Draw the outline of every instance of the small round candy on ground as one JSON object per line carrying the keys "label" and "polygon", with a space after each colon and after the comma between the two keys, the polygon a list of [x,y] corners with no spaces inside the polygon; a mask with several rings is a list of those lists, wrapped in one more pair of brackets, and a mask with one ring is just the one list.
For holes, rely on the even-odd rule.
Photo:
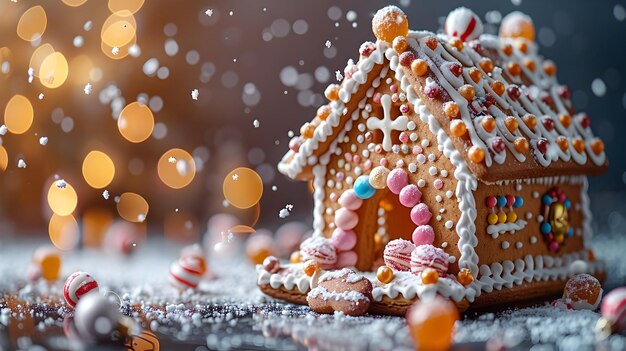
{"label": "small round candy on ground", "polygon": [[410,335],[414,342],[417,349],[424,350],[447,350],[451,346],[455,322],[459,319],[459,314],[455,305],[448,299],[437,295],[430,299],[419,300],[411,306],[406,316],[407,323],[410,331]]}
{"label": "small round candy on ground", "polygon": [[60,274],[61,265],[62,261],[61,254],[57,249],[50,247],[43,247],[37,250],[36,250],[33,256],[33,262],[40,266],[42,278],[48,281],[53,281],[57,280]]}
{"label": "small round candy on ground", "polygon": [[70,307],[75,307],[76,305],[82,297],[88,294],[96,292],[99,290],[98,284],[90,274],[85,272],[80,271],[74,273],[68,277],[64,285],[63,293],[65,300]]}

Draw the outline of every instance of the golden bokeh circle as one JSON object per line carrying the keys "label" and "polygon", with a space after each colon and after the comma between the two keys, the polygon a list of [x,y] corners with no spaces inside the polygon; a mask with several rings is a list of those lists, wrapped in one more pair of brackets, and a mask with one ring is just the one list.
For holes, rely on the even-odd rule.
{"label": "golden bokeh circle", "polygon": [[49,226],[48,227],[50,240],[55,247],[60,250],[67,251],[74,249],[78,243],[79,239],[79,227],[77,221],[72,215],[62,216],[55,214],[53,214],[49,222]]}
{"label": "golden bokeh circle", "polygon": [[93,150],[86,155],[83,161],[82,168],[82,173],[85,180],[91,187],[98,189],[103,188],[110,184],[114,177],[115,173],[115,166],[111,158],[103,152],[97,150]]}
{"label": "golden bokeh circle", "polygon": [[51,185],[48,191],[47,197],[48,203],[54,213],[60,216],[67,216],[73,213],[76,208],[78,199],[77,194],[73,187],[70,184],[63,180],[56,180]]}
{"label": "golden bokeh circle", "polygon": [[239,167],[228,173],[223,182],[223,191],[225,199],[233,206],[242,209],[246,209],[251,207],[258,203],[263,193],[263,183],[261,177],[252,169],[245,167]]}
{"label": "golden bokeh circle", "polygon": [[0,147],[0,171],[5,171],[8,165],[8,155],[6,150],[1,144]]}
{"label": "golden bokeh circle", "polygon": [[33,68],[33,74],[35,77],[39,77],[39,73],[41,65],[45,58],[54,53],[55,51],[54,47],[50,43],[46,43],[37,47],[34,51],[31,57],[29,64],[29,68]]}
{"label": "golden bokeh circle", "polygon": [[101,51],[108,57],[112,59],[118,60],[122,59],[126,57],[130,54],[130,48],[136,44],[136,36],[126,45],[118,47],[118,51],[115,55],[113,52],[114,47],[108,45],[101,40]]}
{"label": "golden bokeh circle", "polygon": [[109,10],[114,13],[122,11],[127,11],[133,14],[140,10],[144,3],[144,0],[108,0],[108,6]]}
{"label": "golden bokeh circle", "polygon": [[123,137],[129,141],[135,143],[139,143],[147,139],[152,133],[154,126],[154,118],[152,112],[147,105],[138,102],[134,102],[127,105],[121,112],[118,119],[118,128]]}
{"label": "golden bokeh circle", "polygon": [[15,95],[10,99],[5,108],[4,116],[6,128],[12,133],[17,134],[23,134],[31,127],[34,116],[34,110],[29,100],[25,97],[21,95]]}
{"label": "golden bokeh circle", "polygon": [[47,18],[46,13],[42,6],[38,5],[33,7],[32,7],[23,13],[19,20],[17,27],[17,33],[20,38],[26,41],[35,41],[41,38],[45,31],[47,26]]}
{"label": "golden bokeh circle", "polygon": [[64,55],[60,52],[54,52],[43,59],[43,60],[39,69],[39,77],[41,84],[48,88],[56,88],[62,85],[65,81],[69,73],[69,68],[68,63]]}
{"label": "golden bokeh circle", "polygon": [[100,35],[102,43],[103,43],[110,47],[122,47],[128,45],[136,36],[137,23],[132,13],[127,10],[121,10],[111,14],[105,21],[102,26]]}
{"label": "golden bokeh circle", "polygon": [[82,5],[88,0],[62,0],[63,3],[68,6],[73,7],[77,7]]}
{"label": "golden bokeh circle", "polygon": [[130,222],[143,222],[147,216],[149,210],[149,206],[146,200],[141,196],[135,193],[130,192],[126,192],[121,195],[117,204],[117,209],[120,216],[126,220]]}
{"label": "golden bokeh circle", "polygon": [[184,187],[191,183],[195,176],[196,170],[195,162],[192,156],[186,151],[178,148],[174,148],[165,152],[159,159],[157,169],[158,175],[162,182],[169,187],[176,189],[179,189]]}

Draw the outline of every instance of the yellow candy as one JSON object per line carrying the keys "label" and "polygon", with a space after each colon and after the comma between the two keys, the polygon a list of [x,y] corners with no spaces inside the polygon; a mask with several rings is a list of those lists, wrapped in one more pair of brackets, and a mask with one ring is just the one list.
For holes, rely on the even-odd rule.
{"label": "yellow candy", "polygon": [[498,220],[498,215],[494,213],[490,213],[488,216],[488,220],[487,218],[489,224],[493,225],[497,224]]}
{"label": "yellow candy", "polygon": [[509,212],[508,214],[507,221],[511,223],[512,223],[517,221],[517,216],[515,212]]}
{"label": "yellow candy", "polygon": [[409,310],[406,317],[409,327],[411,336],[417,349],[422,350],[445,350],[449,349],[452,343],[452,339],[455,322],[459,319],[459,314],[455,305],[449,300],[437,295],[436,297],[424,300],[418,300]]}
{"label": "yellow candy", "polygon": [[57,280],[60,274],[60,269],[62,261],[60,253],[54,249],[50,248],[40,248],[34,253],[33,260],[41,269],[42,278],[48,281],[53,281]]}
{"label": "yellow candy", "polygon": [[372,21],[372,29],[377,39],[390,43],[392,43],[395,38],[399,36],[407,36],[409,27],[408,26],[408,21],[406,16],[402,10],[395,6],[387,6],[377,11]]}
{"label": "yellow candy", "polygon": [[377,279],[381,282],[385,284],[386,284],[390,282],[394,279],[394,274],[392,269],[386,266],[382,266],[378,268],[377,273]]}
{"label": "yellow candy", "polygon": [[499,212],[498,215],[498,219],[499,223],[505,223],[507,219],[507,216],[505,212]]}

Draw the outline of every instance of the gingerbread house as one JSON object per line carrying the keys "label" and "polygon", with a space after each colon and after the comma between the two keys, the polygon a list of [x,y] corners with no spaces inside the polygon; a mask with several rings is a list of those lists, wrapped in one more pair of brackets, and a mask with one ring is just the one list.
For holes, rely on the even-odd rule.
{"label": "gingerbread house", "polygon": [[259,266],[259,284],[265,293],[295,302],[306,303],[306,295],[315,284],[299,262],[315,261],[323,271],[352,267],[366,275],[373,284],[371,312],[401,314],[416,299],[433,292],[452,299],[462,309],[543,298],[560,293],[573,271],[584,271],[602,278],[604,268],[587,245],[592,234],[586,176],[602,173],[608,165],[603,142],[592,134],[588,115],[573,111],[569,89],[556,80],[556,64],[539,56],[531,19],[517,11],[503,18],[498,36],[484,33],[480,17],[463,7],[448,14],[443,33],[409,30],[406,16],[398,7],[390,6],[377,11],[371,26],[378,41],[361,44],[358,62],[349,61],[340,84],[331,84],[324,93],[330,102],[319,108],[313,121],[304,124],[277,168],[288,177],[312,182],[314,205],[314,234],[294,257],[291,264],[268,270]]}

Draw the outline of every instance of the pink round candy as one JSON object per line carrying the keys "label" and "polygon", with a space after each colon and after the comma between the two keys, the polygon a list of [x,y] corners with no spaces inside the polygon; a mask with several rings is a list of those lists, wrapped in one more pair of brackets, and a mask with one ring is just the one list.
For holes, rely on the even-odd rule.
{"label": "pink round candy", "polygon": [[431,220],[432,215],[427,205],[423,203],[420,203],[413,207],[410,213],[411,220],[417,225],[419,226],[427,224]]}
{"label": "pink round candy", "polygon": [[429,245],[418,245],[411,255],[411,271],[416,274],[423,272],[427,268],[431,268],[436,270],[440,276],[445,276],[448,270],[450,256],[442,249]]}
{"label": "pink round candy", "polygon": [[403,169],[397,168],[390,172],[387,178],[387,185],[391,192],[395,194],[399,194],[402,189],[403,188],[408,185],[408,175]]}
{"label": "pink round candy", "polygon": [[335,212],[335,223],[338,228],[345,230],[351,230],[355,228],[358,223],[359,219],[357,214],[345,208],[341,208]]}
{"label": "pink round candy", "polygon": [[429,225],[420,225],[413,231],[412,238],[413,242],[416,246],[423,245],[432,245],[435,238],[435,234],[433,228]]}
{"label": "pink round candy", "polygon": [[338,254],[337,258],[337,262],[336,264],[337,268],[341,268],[346,267],[355,266],[357,262],[358,256],[354,251],[346,251]]}
{"label": "pink round candy", "polygon": [[332,236],[330,239],[331,244],[339,251],[347,251],[352,250],[355,246],[357,241],[357,237],[355,232],[351,230],[346,231],[339,228],[336,228],[333,232]]}
{"label": "pink round candy", "polygon": [[494,208],[497,204],[497,200],[495,196],[488,196],[486,200],[486,204],[488,208]]}
{"label": "pink round candy", "polygon": [[353,189],[348,189],[342,193],[338,200],[338,203],[347,209],[353,211],[358,209],[361,207],[363,200],[357,196]]}
{"label": "pink round candy", "polygon": [[399,200],[402,205],[406,207],[412,207],[419,203],[421,199],[422,194],[416,185],[411,184],[402,188],[399,195]]}
{"label": "pink round candy", "polygon": [[433,182],[435,189],[439,190],[443,188],[443,184],[444,185],[442,180],[441,179],[437,179]]}

